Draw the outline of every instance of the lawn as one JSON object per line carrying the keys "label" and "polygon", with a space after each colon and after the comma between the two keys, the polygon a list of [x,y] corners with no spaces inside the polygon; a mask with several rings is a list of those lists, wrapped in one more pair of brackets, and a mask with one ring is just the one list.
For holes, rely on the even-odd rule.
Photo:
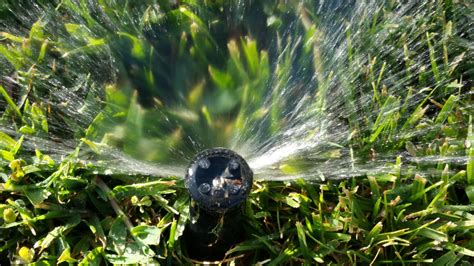
{"label": "lawn", "polygon": [[152,0],[142,1],[110,0],[0,0],[0,264],[29,263],[33,265],[190,264],[198,262],[188,256],[183,240],[191,202],[183,181],[187,164],[197,152],[210,147],[240,148],[247,159],[271,157],[274,147],[292,143],[304,147],[264,169],[254,169],[255,179],[251,193],[240,209],[246,239],[228,250],[222,263],[283,265],[318,264],[407,264],[470,265],[474,263],[474,137],[473,125],[474,29],[474,4],[464,0],[425,1],[420,3],[341,1],[263,1]]}

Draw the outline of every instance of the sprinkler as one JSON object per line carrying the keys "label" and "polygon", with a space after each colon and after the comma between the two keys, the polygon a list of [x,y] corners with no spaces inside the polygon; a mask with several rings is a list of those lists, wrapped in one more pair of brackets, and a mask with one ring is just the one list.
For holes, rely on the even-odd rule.
{"label": "sprinkler", "polygon": [[191,197],[190,219],[184,235],[188,252],[191,258],[203,260],[218,260],[223,258],[228,249],[242,239],[241,212],[239,208],[246,199],[251,189],[253,180],[253,173],[244,159],[236,153],[228,149],[222,148],[213,148],[199,152],[186,170],[185,183]]}

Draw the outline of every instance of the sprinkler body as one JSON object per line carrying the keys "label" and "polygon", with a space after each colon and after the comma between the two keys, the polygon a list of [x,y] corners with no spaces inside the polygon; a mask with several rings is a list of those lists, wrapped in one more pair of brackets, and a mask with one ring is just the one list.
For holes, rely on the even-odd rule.
{"label": "sprinkler body", "polygon": [[246,199],[251,189],[253,181],[253,173],[244,159],[233,151],[223,148],[212,148],[199,153],[190,164],[185,175],[185,184],[191,197],[190,216],[190,221],[187,226],[184,235],[189,256],[194,259],[203,260],[220,260],[225,256],[225,252],[233,245],[242,240],[243,232],[241,220],[241,206]]}

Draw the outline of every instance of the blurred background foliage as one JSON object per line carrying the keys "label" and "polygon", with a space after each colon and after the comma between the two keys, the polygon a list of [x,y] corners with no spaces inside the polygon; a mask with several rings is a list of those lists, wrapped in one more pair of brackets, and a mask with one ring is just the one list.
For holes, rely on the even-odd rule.
{"label": "blurred background foliage", "polygon": [[[357,2],[309,3],[291,2],[285,3],[190,1],[142,1],[135,3],[124,1],[22,1],[16,4],[5,1],[2,6],[2,52],[4,85],[20,110],[27,101],[50,111],[49,134],[61,138],[85,138],[117,147],[136,158],[152,161],[176,161],[187,155],[207,147],[240,145],[252,138],[265,140],[281,132],[290,122],[287,115],[298,106],[300,96],[311,91],[317,116],[333,116],[355,130],[355,144],[363,156],[369,154],[365,147],[385,143],[383,149],[387,151],[387,141],[396,142],[389,145],[396,150],[413,134],[413,129],[425,112],[434,113],[433,107],[421,108],[428,97],[441,105],[445,98],[463,88],[469,90],[469,86],[462,86],[462,76],[472,74],[472,51],[469,47],[472,31],[457,31],[455,26],[467,22],[469,6],[464,10],[453,4],[425,3],[425,13],[434,12],[441,15],[422,16],[414,4],[411,10],[402,10],[394,1],[368,7],[356,20],[350,16]],[[397,109],[396,116],[376,117],[392,109]],[[404,22],[392,14],[397,12],[407,12]]]}

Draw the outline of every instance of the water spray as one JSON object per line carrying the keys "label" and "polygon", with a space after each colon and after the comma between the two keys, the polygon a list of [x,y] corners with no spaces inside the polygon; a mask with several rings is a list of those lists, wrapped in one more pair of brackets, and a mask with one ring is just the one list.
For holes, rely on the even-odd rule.
{"label": "water spray", "polygon": [[187,227],[184,235],[189,255],[193,258],[207,260],[218,260],[223,258],[228,249],[242,239],[243,233],[240,208],[250,192],[253,181],[253,173],[245,160],[238,154],[228,149],[222,148],[212,148],[198,153],[187,169],[185,177],[185,184],[191,197],[190,216],[190,222]]}

